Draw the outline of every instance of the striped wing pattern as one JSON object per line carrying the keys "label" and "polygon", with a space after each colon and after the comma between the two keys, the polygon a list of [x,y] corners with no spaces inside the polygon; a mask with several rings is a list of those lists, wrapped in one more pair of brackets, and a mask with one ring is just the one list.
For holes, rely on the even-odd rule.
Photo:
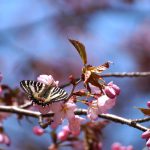
{"label": "striped wing pattern", "polygon": [[49,104],[55,102],[61,101],[67,98],[68,96],[68,95],[65,90],[62,89],[58,87],[52,87],[47,85],[40,82],[29,80],[24,80],[20,82],[21,89],[22,88],[25,92],[26,93],[27,93],[29,98],[34,102],[40,105],[44,106]]}

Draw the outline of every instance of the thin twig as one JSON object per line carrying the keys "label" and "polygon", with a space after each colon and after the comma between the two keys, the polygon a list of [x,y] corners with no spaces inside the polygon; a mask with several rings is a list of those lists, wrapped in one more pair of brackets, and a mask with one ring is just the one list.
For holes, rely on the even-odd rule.
{"label": "thin twig", "polygon": [[[52,112],[47,114],[43,115],[39,112],[28,110],[24,110],[26,109],[19,108],[15,106],[0,106],[0,112],[2,112],[15,113],[15,114],[28,116],[38,118],[40,122],[42,122],[41,120],[41,116],[42,118],[45,117],[51,117],[55,114],[53,113]],[[128,119],[121,117],[111,114],[100,114],[99,117],[102,118],[118,123],[125,124],[132,127],[136,128],[142,131],[144,131],[148,130],[148,128],[139,124],[139,123],[134,122],[134,120]],[[87,110],[85,109],[79,109],[75,111],[75,114],[78,115],[85,115],[87,114]]]}
{"label": "thin twig", "polygon": [[143,77],[150,76],[150,72],[127,72],[129,73],[125,72],[119,73],[120,72],[117,72],[113,73],[109,73],[100,75],[103,77]]}
{"label": "thin twig", "polygon": [[150,117],[146,117],[144,118],[131,120],[134,122],[138,123],[142,123],[150,121]]}
{"label": "thin twig", "polygon": [[[119,73],[120,72],[117,72],[113,73],[101,74],[101,77],[118,77],[116,78],[121,77],[119,78],[128,77],[146,77],[150,76],[150,72],[127,72],[129,73],[125,72]],[[64,88],[72,84],[70,83],[66,83],[66,84],[59,86],[62,88]],[[80,79],[81,78],[77,78],[76,81],[79,81]]]}
{"label": "thin twig", "polygon": [[19,107],[23,109],[26,109],[32,106],[32,102],[27,102],[29,103],[26,103],[20,106]]}

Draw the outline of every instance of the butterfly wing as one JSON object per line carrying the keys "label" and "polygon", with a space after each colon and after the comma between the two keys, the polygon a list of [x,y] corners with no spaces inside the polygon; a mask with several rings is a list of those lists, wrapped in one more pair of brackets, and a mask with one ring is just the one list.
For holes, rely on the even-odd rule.
{"label": "butterfly wing", "polygon": [[40,82],[28,80],[24,80],[20,82],[20,85],[24,91],[28,94],[28,97],[36,103],[40,105],[46,106],[44,105],[49,104],[55,102],[61,101],[67,98],[68,96],[68,95],[65,90],[62,89],[57,87],[51,87],[47,85]]}

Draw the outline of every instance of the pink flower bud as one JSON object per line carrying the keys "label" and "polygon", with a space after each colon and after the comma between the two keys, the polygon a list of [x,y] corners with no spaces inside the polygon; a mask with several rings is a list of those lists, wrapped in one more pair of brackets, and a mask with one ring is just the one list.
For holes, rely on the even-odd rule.
{"label": "pink flower bud", "polygon": [[63,131],[70,133],[70,130],[68,126],[67,125],[63,127]]}
{"label": "pink flower bud", "polygon": [[66,140],[68,136],[68,132],[62,131],[58,133],[58,139],[61,141],[65,141]]}
{"label": "pink flower bud", "polygon": [[117,85],[113,84],[112,87],[115,91],[117,96],[118,95],[120,94],[120,89]]}
{"label": "pink flower bud", "polygon": [[44,129],[43,129],[38,126],[34,126],[33,129],[33,133],[38,136],[44,135],[42,134],[45,132]]}
{"label": "pink flower bud", "polygon": [[116,93],[114,89],[112,87],[108,86],[106,86],[106,88],[104,90],[107,96],[112,99],[116,97]]}
{"label": "pink flower bud", "polygon": [[5,145],[9,146],[11,142],[9,138],[5,133],[1,133],[0,136],[0,144],[7,144]]}
{"label": "pink flower bud", "polygon": [[120,143],[113,143],[111,147],[111,150],[120,150],[121,148],[121,147]]}
{"label": "pink flower bud", "polygon": [[146,139],[150,138],[150,130],[148,130],[144,132],[141,137],[144,139]]}
{"label": "pink flower bud", "polygon": [[10,138],[5,134],[4,135],[4,145],[5,143],[8,147],[11,143]]}
{"label": "pink flower bud", "polygon": [[146,143],[146,146],[150,148],[150,138],[149,138]]}
{"label": "pink flower bud", "polygon": [[4,141],[3,134],[0,134],[0,143],[3,143]]}
{"label": "pink flower bud", "polygon": [[115,83],[114,85],[112,81],[108,83],[108,86],[114,89],[114,90],[117,96],[118,95],[120,94],[120,90],[119,85],[118,87]]}
{"label": "pink flower bud", "polygon": [[147,105],[150,109],[150,101],[149,102],[148,100]]}

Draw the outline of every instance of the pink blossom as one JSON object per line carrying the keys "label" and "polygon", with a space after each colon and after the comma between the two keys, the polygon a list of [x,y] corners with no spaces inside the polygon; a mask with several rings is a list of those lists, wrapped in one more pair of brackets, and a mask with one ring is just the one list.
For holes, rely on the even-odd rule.
{"label": "pink blossom", "polygon": [[37,80],[42,83],[53,86],[58,86],[59,81],[55,81],[51,75],[39,75],[41,76],[37,77]]}
{"label": "pink blossom", "polygon": [[144,139],[146,139],[150,138],[150,130],[145,131],[144,134],[143,132],[141,137]]}
{"label": "pink blossom", "polygon": [[75,117],[69,120],[69,128],[71,132],[74,136],[76,136],[80,134],[80,126],[81,124],[85,119],[77,115],[75,115]]}
{"label": "pink blossom", "polygon": [[69,135],[70,133],[69,127],[68,126],[64,126],[62,132],[61,130],[58,134],[58,139],[61,141],[65,141]]}
{"label": "pink blossom", "polygon": [[87,113],[87,117],[92,120],[96,120],[98,118],[98,114],[105,113],[114,106],[116,102],[116,98],[112,99],[111,99],[105,95],[100,96],[97,100],[93,100],[89,105],[89,107]]}
{"label": "pink blossom", "polygon": [[120,94],[120,89],[117,85],[112,82],[114,81],[112,81],[108,83],[108,86],[112,87],[115,91],[117,96],[118,95]]}
{"label": "pink blossom", "polygon": [[0,144],[6,144],[8,147],[11,143],[10,138],[4,133],[0,133]]}
{"label": "pink blossom", "polygon": [[111,83],[108,83],[104,90],[106,94],[108,97],[113,99],[114,98],[118,95],[120,94],[120,88],[116,85],[112,83],[114,82],[109,82]]}
{"label": "pink blossom", "polygon": [[45,129],[43,129],[38,126],[34,126],[33,129],[33,133],[38,136],[39,136],[43,135],[45,131],[43,130]]}
{"label": "pink blossom", "polygon": [[150,109],[150,101],[149,102],[148,100],[147,105]]}
{"label": "pink blossom", "polygon": [[103,95],[98,98],[98,103],[99,113],[105,113],[114,106],[116,102],[116,98],[112,99],[111,99],[105,95]]}
{"label": "pink blossom", "polygon": [[60,102],[54,103],[51,105],[51,108],[54,113],[54,117],[53,120],[54,120],[51,125],[53,127],[51,128],[56,128],[60,123],[61,125],[62,120],[65,118],[67,118],[69,120],[73,118],[74,118],[75,114],[74,116],[74,112],[76,108],[76,104],[72,102],[69,101],[65,103],[64,102]]}
{"label": "pink blossom", "polygon": [[133,150],[133,146],[129,145],[130,146],[123,146],[119,143],[113,143],[111,147],[111,150]]}
{"label": "pink blossom", "polygon": [[147,140],[146,145],[146,146],[150,148],[150,130],[148,130],[144,132],[141,137]]}
{"label": "pink blossom", "polygon": [[89,105],[89,107],[87,111],[87,117],[92,120],[96,120],[98,118],[99,110],[97,102],[97,100],[93,100]]}
{"label": "pink blossom", "polygon": [[149,138],[146,143],[146,146],[150,148],[150,138]]}

